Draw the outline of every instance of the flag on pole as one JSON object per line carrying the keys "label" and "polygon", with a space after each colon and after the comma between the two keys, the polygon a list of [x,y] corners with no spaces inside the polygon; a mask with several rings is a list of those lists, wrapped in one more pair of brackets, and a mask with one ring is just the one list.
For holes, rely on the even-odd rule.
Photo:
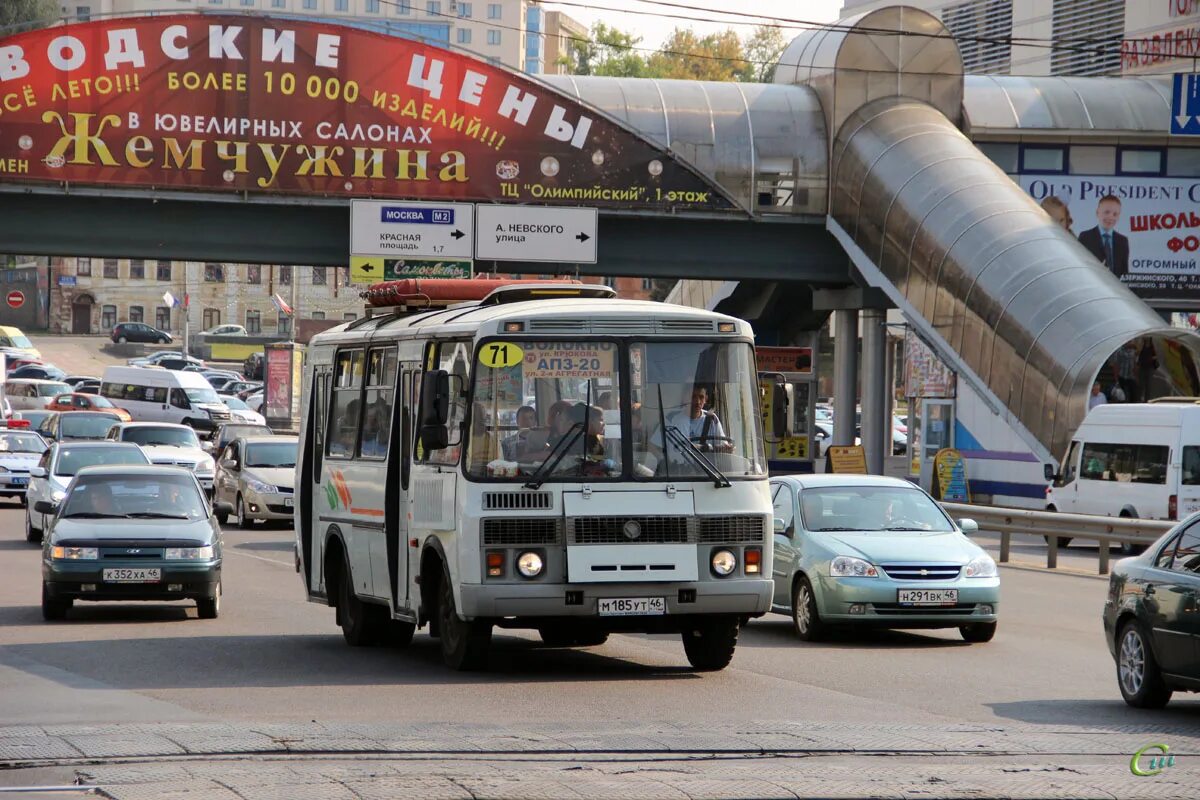
{"label": "flag on pole", "polygon": [[178,305],[178,301],[171,292],[167,291],[162,296],[164,303],[170,308],[176,307]]}
{"label": "flag on pole", "polygon": [[272,302],[280,312],[288,316],[293,316],[293,310],[283,299],[279,294],[272,295]]}

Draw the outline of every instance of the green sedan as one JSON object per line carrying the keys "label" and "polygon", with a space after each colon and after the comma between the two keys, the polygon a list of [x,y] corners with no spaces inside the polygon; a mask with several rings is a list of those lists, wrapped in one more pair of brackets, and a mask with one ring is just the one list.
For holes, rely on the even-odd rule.
{"label": "green sedan", "polygon": [[220,609],[222,560],[220,529],[192,470],[154,465],[112,465],[81,468],[74,476],[60,504],[40,499],[34,510],[51,516],[43,540],[42,567],[42,614],[46,620],[62,620],[76,601],[195,600],[201,619],[217,618]]}
{"label": "green sedan", "polygon": [[771,479],[775,521],[772,611],[792,615],[795,633],[801,640],[816,641],[836,626],[912,629],[957,628],[968,642],[988,642],[996,634],[999,604],[999,577],[995,561],[964,534],[979,529],[971,519],[956,524],[930,496],[907,481],[870,475],[794,475]]}

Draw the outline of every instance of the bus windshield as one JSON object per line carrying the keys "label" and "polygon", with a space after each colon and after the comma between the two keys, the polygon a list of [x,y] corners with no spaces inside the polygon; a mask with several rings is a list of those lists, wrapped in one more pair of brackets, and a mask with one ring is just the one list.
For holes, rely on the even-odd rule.
{"label": "bus windshield", "polygon": [[467,476],[487,480],[710,480],[718,473],[728,478],[755,477],[766,474],[754,394],[757,384],[751,347],[744,343],[681,342],[640,342],[624,347],[614,341],[484,342],[478,351],[467,451]]}

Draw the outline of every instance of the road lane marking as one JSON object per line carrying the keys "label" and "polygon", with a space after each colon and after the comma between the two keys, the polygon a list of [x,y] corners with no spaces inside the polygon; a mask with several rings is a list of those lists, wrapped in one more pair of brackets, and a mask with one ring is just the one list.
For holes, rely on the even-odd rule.
{"label": "road lane marking", "polygon": [[234,548],[229,549],[229,554],[237,555],[271,563],[278,564],[291,568],[295,567],[294,561],[282,561],[277,559],[269,558],[248,553],[242,552]]}

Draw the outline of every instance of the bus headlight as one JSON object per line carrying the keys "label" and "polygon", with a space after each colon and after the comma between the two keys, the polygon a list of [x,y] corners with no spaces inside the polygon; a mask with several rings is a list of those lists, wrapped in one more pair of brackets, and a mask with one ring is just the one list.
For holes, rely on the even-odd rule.
{"label": "bus headlight", "polygon": [[733,552],[726,549],[722,549],[714,552],[711,559],[711,567],[714,574],[720,577],[724,577],[729,575],[736,569],[737,563],[737,559]]}
{"label": "bus headlight", "polygon": [[544,560],[537,552],[528,551],[520,554],[517,559],[516,564],[517,570],[519,574],[526,578],[532,578],[536,577],[542,573],[544,568]]}

